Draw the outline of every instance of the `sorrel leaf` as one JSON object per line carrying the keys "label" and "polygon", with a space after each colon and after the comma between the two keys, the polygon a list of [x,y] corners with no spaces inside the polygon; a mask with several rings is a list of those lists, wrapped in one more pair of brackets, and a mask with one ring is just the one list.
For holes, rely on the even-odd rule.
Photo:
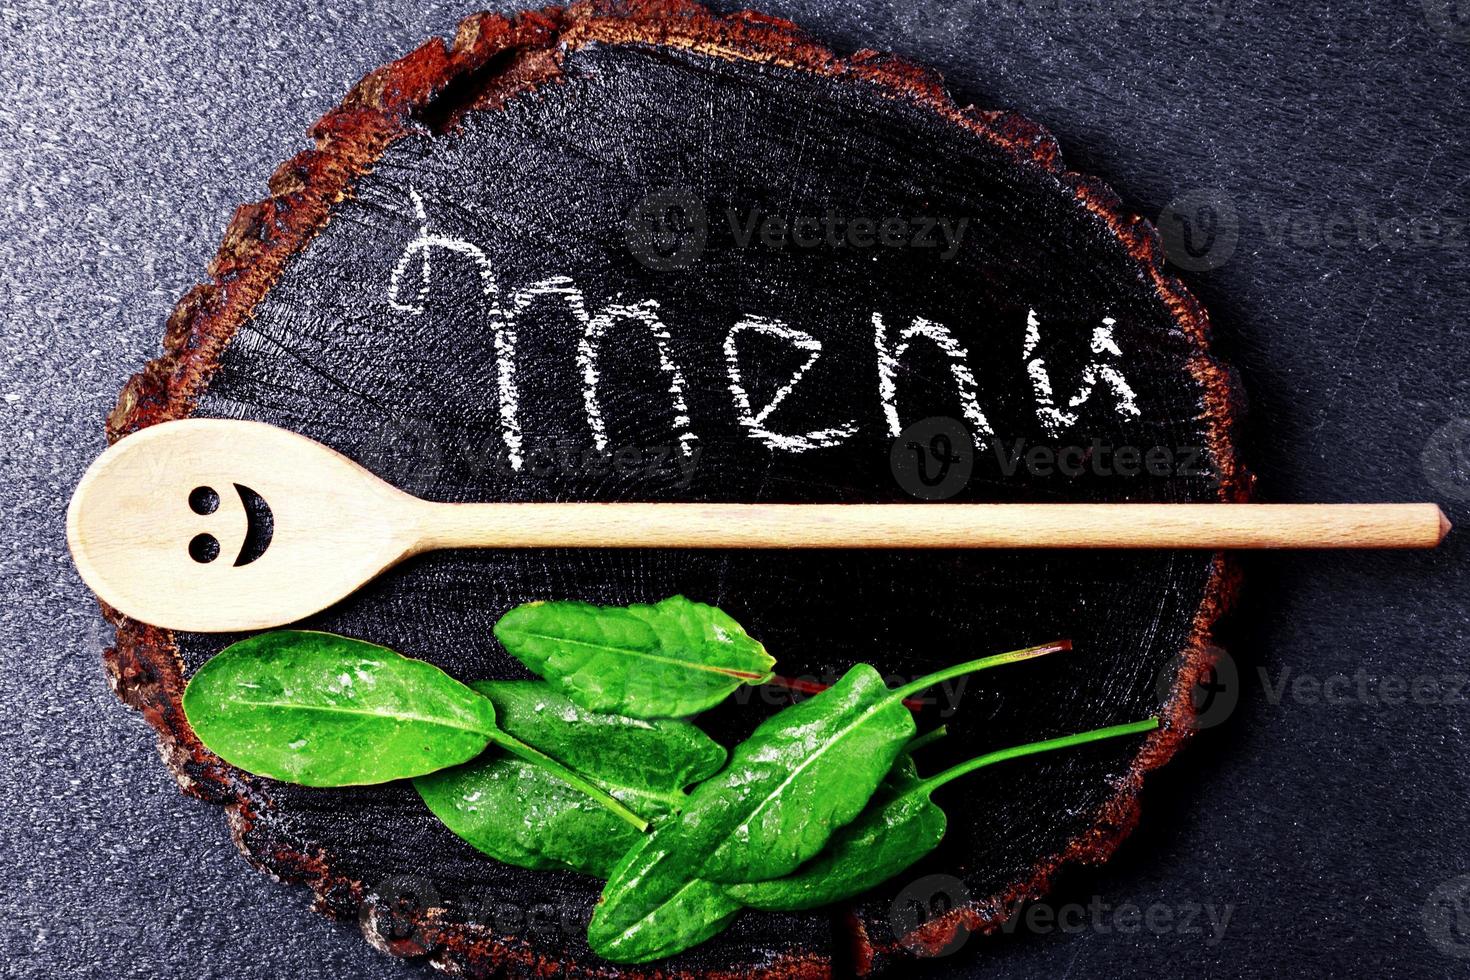
{"label": "sorrel leaf", "polygon": [[773,715],[736,748],[726,769],[694,790],[680,820],[711,836],[709,853],[696,873],[709,880],[732,883],[783,877],[820,851],[834,830],[851,821],[862,811],[908,741],[915,736],[915,724],[902,703],[906,697],[944,680],[1070,648],[1063,641],[976,660],[949,668],[891,691],[875,669],[863,663],[854,667],[830,690]]}
{"label": "sorrel leaf", "polygon": [[182,699],[186,717],[203,744],[229,763],[257,775],[317,787],[370,784],[423,775],[470,760],[492,742],[525,760],[550,770],[641,831],[647,822],[607,793],[538,750],[500,731],[492,702],[433,666],[371,643],[322,632],[283,630],[256,635],[231,645],[200,668],[189,683]]}
{"label": "sorrel leaf", "polygon": [[189,723],[203,744],[230,764],[258,775],[312,787],[369,784],[416,776],[467,761],[483,751],[496,731],[492,704],[434,666],[371,643],[326,633],[286,630],[257,634],[228,647],[197,670],[184,691],[183,706]]}
{"label": "sorrel leaf", "polygon": [[[742,907],[719,885],[702,878],[700,869],[719,847],[735,833],[743,815],[751,812],[751,796],[765,794],[790,776],[804,757],[815,756],[824,773],[828,768],[821,751],[849,711],[883,701],[890,691],[872,666],[857,665],[829,690],[780,712],[765,722],[736,750],[727,769],[696,787],[680,816],[659,825],[613,870],[589,924],[588,941],[594,952],[616,962],[635,963],[670,955],[707,939],[721,929]],[[896,701],[863,741],[859,766],[865,774],[876,768],[875,785],[915,729],[909,712]],[[863,788],[861,774],[836,791],[857,813],[874,787]],[[811,824],[829,824],[832,799],[814,800],[805,782],[798,789],[802,803],[822,804],[822,812],[810,812]],[[780,838],[785,833],[801,834],[803,826],[779,827],[772,836],[784,853],[795,846]]]}
{"label": "sorrel leaf", "polygon": [[677,820],[656,825],[653,832],[643,837],[612,871],[588,927],[588,942],[593,951],[604,958],[617,963],[641,963],[670,956],[703,942],[722,931],[743,907],[726,893],[724,887],[690,875],[690,869],[699,865],[699,838],[683,833]]}
{"label": "sorrel leaf", "polygon": [[847,823],[861,811],[916,729],[910,712],[893,699],[880,674],[869,665],[857,665],[829,690],[771,716],[734,750],[729,767],[695,789],[685,811],[690,822],[719,826],[720,832],[697,872],[708,879],[731,883],[784,876],[821,849],[833,829]]}
{"label": "sorrel leaf", "polygon": [[[604,878],[641,837],[636,830],[544,767],[519,759],[493,755],[413,780],[425,804],[450,830],[486,854],[504,862],[534,869],[571,869]],[[483,681],[470,686],[494,703],[503,730],[580,773],[645,817],[656,821],[683,806],[685,787],[712,774],[725,763],[726,750],[688,722],[669,720],[646,721],[586,711],[543,682]]]}
{"label": "sorrel leaf", "polygon": [[495,636],[511,654],[585,708],[640,718],[684,717],[715,706],[742,684],[761,684],[769,678],[775,660],[728,615],[714,607],[675,595],[654,605],[607,607],[571,601],[529,603],[508,611],[495,626]]}
{"label": "sorrel leaf", "polygon": [[1086,743],[1150,731],[1159,725],[1156,718],[993,751],[924,780],[919,778],[909,754],[901,757],[873,800],[858,818],[836,833],[824,851],[793,873],[778,879],[727,886],[727,894],[747,907],[775,911],[803,910],[848,899],[870,889],[899,874],[933,850],[943,837],[947,826],[944,812],[930,800],[932,792],[955,778],[996,763],[1023,756],[1067,748]]}
{"label": "sorrel leaf", "polygon": [[914,734],[914,723],[901,702],[910,694],[948,678],[1069,648],[1065,641],[962,664],[890,691],[872,666],[857,664],[834,687],[767,720],[733,753],[728,767],[696,787],[681,813],[657,826],[612,872],[589,926],[589,943],[598,954],[618,962],[640,962],[677,953],[716,934],[735,914],[738,904],[713,878],[729,874],[726,883],[783,877],[822,849],[833,831],[859,814]]}
{"label": "sorrel leaf", "polygon": [[652,795],[683,798],[682,789],[718,771],[727,762],[727,750],[690,722],[673,719],[637,719],[585,709],[544,681],[481,681],[470,684],[472,689],[493,701],[501,730],[537,748],[575,770],[599,780],[608,779]]}

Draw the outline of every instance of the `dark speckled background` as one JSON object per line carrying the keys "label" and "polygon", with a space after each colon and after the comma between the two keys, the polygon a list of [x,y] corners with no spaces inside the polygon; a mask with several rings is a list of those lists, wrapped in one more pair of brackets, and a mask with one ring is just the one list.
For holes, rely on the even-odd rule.
{"label": "dark speckled background", "polygon": [[[156,352],[166,311],[202,271],[235,204],[263,195],[265,177],[358,76],[435,32],[448,33],[464,7],[379,0],[363,4],[4,4],[0,9],[0,307],[4,312],[0,398],[4,677],[0,698],[0,961],[13,976],[362,977],[421,974],[368,949],[353,927],[311,914],[305,894],[252,872],[234,851],[218,810],[180,796],[155,754],[151,732],[108,693],[99,661],[102,622],[65,556],[61,523],[69,490],[102,443],[101,418],[127,374]],[[1196,191],[1228,205],[1236,225],[1186,278],[1212,311],[1225,353],[1241,368],[1253,406],[1247,450],[1267,500],[1442,499],[1454,519],[1470,523],[1470,421],[1465,334],[1470,301],[1469,17],[1457,26],[1454,3],[1372,3],[1352,11],[1224,1],[766,3],[836,48],[887,47],[943,70],[961,101],[1023,110],[1057,133],[1071,166],[1104,178],[1147,216]],[[1143,825],[1106,870],[1070,875],[1052,903],[1082,907],[1070,923],[981,942],[935,965],[936,972],[1010,977],[1336,974],[1417,977],[1470,976],[1470,925],[1470,815],[1470,693],[1452,699],[1466,665],[1467,546],[1459,535],[1437,554],[1257,556],[1231,645],[1240,678],[1237,708],[1150,786]],[[1159,924],[1207,905],[1231,918],[1222,940]],[[1339,673],[1350,680],[1328,704],[1311,685]],[[1432,678],[1391,706],[1381,696],[1420,677]],[[1128,906],[1156,912],[1129,931]]]}

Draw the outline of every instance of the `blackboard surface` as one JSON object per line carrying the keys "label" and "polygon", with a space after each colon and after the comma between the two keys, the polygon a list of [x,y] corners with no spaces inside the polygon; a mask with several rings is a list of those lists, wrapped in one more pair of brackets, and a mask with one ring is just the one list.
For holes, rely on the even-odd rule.
{"label": "blackboard surface", "polygon": [[[308,975],[399,973],[354,934],[301,913],[299,896],[247,873],[224,839],[216,812],[179,799],[152,756],[150,736],[101,689],[90,606],[60,554],[60,505],[98,441],[95,426],[116,384],[155,341],[162,313],[196,276],[230,204],[256,196],[261,177],[351,78],[455,17],[405,26],[383,11],[286,33],[278,13],[215,24],[204,11],[163,13],[100,37],[57,15],[20,12],[5,71],[16,79],[7,267],[14,308],[7,383],[6,498],[18,544],[10,549],[6,649],[18,681],[6,697],[20,746],[7,773],[9,851],[21,855],[4,936],[9,961],[28,968],[106,975],[251,975],[269,945],[273,968]],[[1462,494],[1452,422],[1467,404],[1454,310],[1463,305],[1466,261],[1452,224],[1466,210],[1454,140],[1466,51],[1443,21],[1416,11],[1346,18],[1229,8],[1214,18],[1146,5],[1125,15],[1049,6],[1005,11],[908,8],[862,13],[780,9],[837,46],[886,45],[944,69],[961,98],[1024,109],[1057,131],[1072,166],[1103,175],[1140,211],[1156,210],[1189,191],[1219,185],[1236,212],[1236,247],[1207,252],[1191,280],[1226,335],[1254,402],[1250,459],[1269,499],[1404,499]],[[1080,935],[1034,923],[985,951],[946,958],[935,969],[1056,976],[1072,965],[1109,977],[1191,963],[1207,975],[1273,975],[1284,967],[1368,969],[1400,976],[1459,975],[1462,949],[1440,911],[1463,867],[1463,706],[1452,698],[1464,622],[1459,548],[1431,556],[1325,556],[1252,560],[1252,599],[1232,645],[1243,685],[1236,711],[1155,784],[1144,825],[1107,871],[1075,877],[1052,902],[1082,908]],[[1129,929],[1127,903],[1201,925]],[[248,65],[262,65],[238,108],[221,96]],[[1398,704],[1385,678],[1439,680]],[[1232,910],[1223,940],[1210,944],[1207,911]],[[1291,681],[1349,677],[1331,698]],[[153,52],[144,85],[123,47]],[[1264,49],[1293,64],[1291,76],[1273,77]],[[1395,221],[1417,219],[1418,231],[1395,233]],[[301,87],[320,100],[303,112]]]}

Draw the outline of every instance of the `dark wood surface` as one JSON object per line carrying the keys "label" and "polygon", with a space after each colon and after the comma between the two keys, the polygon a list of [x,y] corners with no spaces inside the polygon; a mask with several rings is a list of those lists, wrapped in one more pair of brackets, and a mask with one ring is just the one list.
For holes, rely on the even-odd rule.
{"label": "dark wood surface", "polygon": [[[369,78],[317,128],[324,145],[278,168],[271,200],[241,209],[212,268],[217,281],[188,296],[171,319],[167,354],[130,383],[109,423],[115,435],[186,413],[272,421],[325,442],[417,495],[444,500],[583,500],[896,501],[927,492],[892,462],[916,451],[892,430],[939,417],[960,417],[977,439],[953,502],[1239,500],[1247,486],[1233,445],[1237,398],[1228,372],[1210,353],[1204,312],[1163,269],[1160,243],[1101,183],[1065,172],[1051,137],[1019,116],[958,110],[930,74],[901,63],[861,56],[843,63],[777,22],[715,19],[690,6],[651,3],[624,16],[555,14],[468,21],[448,55],[435,43]],[[789,916],[755,914],[670,967],[802,974],[890,966],[909,930],[892,910],[904,889],[940,873],[964,883],[958,906],[914,941],[941,949],[958,929],[990,931],[1069,861],[1103,861],[1134,824],[1142,774],[1166,761],[1190,733],[1189,686],[1208,662],[1212,630],[1234,587],[1221,559],[1208,553],[568,552],[448,552],[411,561],[306,625],[382,642],[467,680],[524,674],[493,640],[490,627],[508,607],[535,598],[648,601],[678,592],[722,605],[770,647],[785,674],[831,679],[858,660],[909,679],[958,660],[1063,636],[1076,653],[944,691],[921,723],[951,728],[931,767],[1023,741],[1162,714],[1167,726],[1155,736],[1005,768],[946,790],[952,825],[941,851],[852,908]],[[311,884],[329,911],[363,918],[374,944],[480,972],[511,963],[598,967],[579,933],[600,886],[580,876],[522,872],[482,857],[441,828],[407,785],[323,792],[244,777],[198,747],[177,709],[177,686],[232,637],[161,633],[125,624],[112,665],[122,694],[155,721],[191,789],[234,808],[239,843],[263,869]],[[776,706],[760,696],[722,707],[703,722],[730,744]],[[767,227],[821,218],[847,241],[771,240]],[[758,433],[742,403],[767,405],[820,342],[816,359]],[[486,914],[505,907],[564,909],[555,929]],[[378,897],[408,883],[418,907],[394,919]],[[884,246],[852,221],[904,223]],[[1074,468],[1001,461],[1034,448]],[[679,211],[673,237],[657,238],[670,206]]]}

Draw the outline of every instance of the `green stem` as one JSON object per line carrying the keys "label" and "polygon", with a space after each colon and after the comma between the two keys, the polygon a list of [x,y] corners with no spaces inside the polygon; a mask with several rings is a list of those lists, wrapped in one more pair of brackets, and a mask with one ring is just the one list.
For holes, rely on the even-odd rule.
{"label": "green stem", "polygon": [[1064,639],[1048,643],[970,661],[928,675],[892,691],[891,696],[897,699],[904,699],[927,688],[953,678],[998,666],[1036,658],[1052,653],[1068,651],[1072,648],[1071,640]]}
{"label": "green stem", "polygon": [[509,752],[534,765],[541,767],[597,802],[641,832],[647,831],[649,823],[606,792],[546,754],[501,731],[486,732],[492,741]]}
{"label": "green stem", "polygon": [[911,754],[944,737],[948,734],[946,725],[941,726],[913,739],[906,744],[903,751],[907,754]]}
{"label": "green stem", "polygon": [[[810,681],[800,678],[791,678],[772,673],[764,683],[774,687],[782,688],[796,693],[811,694],[820,694],[829,689],[832,685],[816,681]],[[905,706],[916,712],[924,707],[922,701],[911,699],[904,701]],[[746,675],[753,678],[759,675]]]}
{"label": "green stem", "polygon": [[1025,744],[991,752],[962,763],[926,779],[920,784],[922,791],[928,793],[957,778],[973,771],[996,763],[1023,756],[1067,748],[1091,742],[1150,731],[1158,727],[1160,721],[1156,717],[1142,721],[1102,728],[1052,739]]}

